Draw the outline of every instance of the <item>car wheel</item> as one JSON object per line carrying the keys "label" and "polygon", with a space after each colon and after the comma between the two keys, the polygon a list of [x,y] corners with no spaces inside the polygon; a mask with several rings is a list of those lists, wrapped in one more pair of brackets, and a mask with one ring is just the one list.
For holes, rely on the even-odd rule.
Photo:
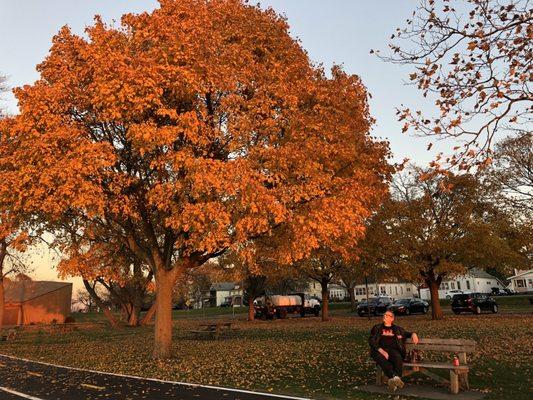
{"label": "car wheel", "polygon": [[474,313],[476,314],[480,314],[481,313],[481,309],[478,305],[477,307],[476,305]]}
{"label": "car wheel", "polygon": [[449,295],[447,295],[446,298],[446,300],[449,300],[447,301],[451,300],[451,296]]}
{"label": "car wheel", "polygon": [[492,308],[492,312],[495,313],[499,312],[498,311],[498,307],[495,303]]}
{"label": "car wheel", "polygon": [[460,311],[454,310],[454,312],[453,310],[454,314],[459,315],[460,313]]}
{"label": "car wheel", "polygon": [[406,308],[405,314],[406,316],[410,315],[410,311],[409,308]]}
{"label": "car wheel", "polygon": [[315,306],[314,309],[314,316],[317,317],[319,316],[320,312],[320,308],[317,306]]}
{"label": "car wheel", "polygon": [[428,307],[424,307],[423,312],[423,314],[427,314],[428,312]]}

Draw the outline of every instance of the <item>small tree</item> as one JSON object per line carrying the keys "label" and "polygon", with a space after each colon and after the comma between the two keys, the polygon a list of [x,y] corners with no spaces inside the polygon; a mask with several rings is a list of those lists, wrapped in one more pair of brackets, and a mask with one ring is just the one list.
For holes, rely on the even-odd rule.
{"label": "small tree", "polygon": [[395,181],[392,201],[386,204],[383,211],[382,221],[389,234],[389,240],[394,251],[387,251],[389,258],[388,266],[395,269],[396,273],[409,281],[415,281],[418,273],[430,290],[433,319],[441,319],[442,315],[438,294],[439,285],[445,277],[464,273],[467,268],[476,267],[484,269],[490,267],[505,268],[516,263],[523,262],[524,257],[514,245],[510,232],[515,231],[509,218],[492,205],[487,199],[485,189],[473,175],[465,175],[429,176],[419,169],[411,169],[409,175]]}
{"label": "small tree", "polygon": [[321,288],[322,306],[321,315],[322,321],[329,321],[329,298],[328,285],[339,279],[339,271],[344,267],[344,263],[340,255],[324,249],[321,250],[316,252],[310,257],[297,266],[303,276],[305,276],[319,283]]}
{"label": "small tree", "polygon": [[509,211],[524,219],[532,220],[533,214],[533,133],[522,131],[506,138],[497,144],[495,150],[492,164],[485,173],[488,184],[492,184],[495,193],[502,196],[496,201],[502,205],[508,207]]}

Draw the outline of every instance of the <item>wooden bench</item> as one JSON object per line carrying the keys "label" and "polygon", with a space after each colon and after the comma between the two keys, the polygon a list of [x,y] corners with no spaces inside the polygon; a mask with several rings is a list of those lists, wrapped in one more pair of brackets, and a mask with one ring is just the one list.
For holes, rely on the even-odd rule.
{"label": "wooden bench", "polygon": [[197,339],[201,336],[213,338],[218,339],[219,335],[227,333],[231,333],[235,331],[233,327],[233,322],[219,322],[213,323],[200,324],[201,329],[195,330],[191,330]]}
{"label": "wooden bench", "polygon": [[[467,354],[475,352],[476,342],[471,340],[459,339],[420,338],[418,345],[414,345],[409,338],[406,343],[406,348],[409,353],[413,349],[422,354],[422,359],[414,363],[408,362],[404,362],[404,369],[403,376],[407,376],[415,372],[420,372],[439,382],[444,383],[450,386],[450,391],[453,395],[459,393],[459,389],[469,389],[468,377],[469,367],[467,360]],[[437,362],[428,360],[424,360],[424,354],[429,352],[454,353],[459,358],[459,366],[455,366],[452,361],[444,362]],[[377,365],[376,380],[376,384],[379,385],[386,383],[386,377],[380,367]],[[448,380],[428,370],[429,369],[444,369],[449,370],[450,379]]]}

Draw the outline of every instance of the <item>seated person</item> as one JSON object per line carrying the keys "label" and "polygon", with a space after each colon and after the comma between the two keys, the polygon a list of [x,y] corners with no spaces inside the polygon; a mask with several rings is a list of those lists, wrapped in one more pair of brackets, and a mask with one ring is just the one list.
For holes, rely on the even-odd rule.
{"label": "seated person", "polygon": [[383,322],[374,326],[371,331],[369,341],[371,352],[371,356],[381,368],[388,378],[388,385],[389,389],[395,391],[398,387],[401,388],[405,385],[401,379],[403,371],[403,360],[406,356],[405,343],[405,338],[412,338],[414,344],[418,344],[418,337],[416,333],[408,332],[393,323],[395,318],[393,312],[387,311],[383,316]]}

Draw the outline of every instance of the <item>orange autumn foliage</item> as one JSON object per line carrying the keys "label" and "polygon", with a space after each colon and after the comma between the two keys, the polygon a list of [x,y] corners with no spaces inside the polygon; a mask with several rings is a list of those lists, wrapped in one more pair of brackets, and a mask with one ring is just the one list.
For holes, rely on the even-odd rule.
{"label": "orange autumn foliage", "polygon": [[33,84],[15,90],[21,112],[12,126],[18,145],[8,157],[18,167],[4,176],[10,187],[2,192],[16,209],[30,210],[52,224],[75,216],[88,228],[107,229],[155,272],[157,295],[155,356],[170,356],[170,292],[179,269],[193,268],[231,248],[251,264],[263,247],[257,241],[267,236],[276,261],[287,264],[303,258],[321,246],[346,255],[364,233],[364,221],[386,193],[391,170],[387,143],[374,141],[369,134],[372,119],[369,114],[366,89],[359,78],[334,67],[329,77],[321,68],[313,65],[299,43],[288,35],[288,22],[270,10],[262,10],[238,0],[164,0],[152,14],[124,15],[119,27],[105,25],[98,17],[85,38],[75,35],[66,26],[54,37],[49,56],[38,66],[41,78]]}

